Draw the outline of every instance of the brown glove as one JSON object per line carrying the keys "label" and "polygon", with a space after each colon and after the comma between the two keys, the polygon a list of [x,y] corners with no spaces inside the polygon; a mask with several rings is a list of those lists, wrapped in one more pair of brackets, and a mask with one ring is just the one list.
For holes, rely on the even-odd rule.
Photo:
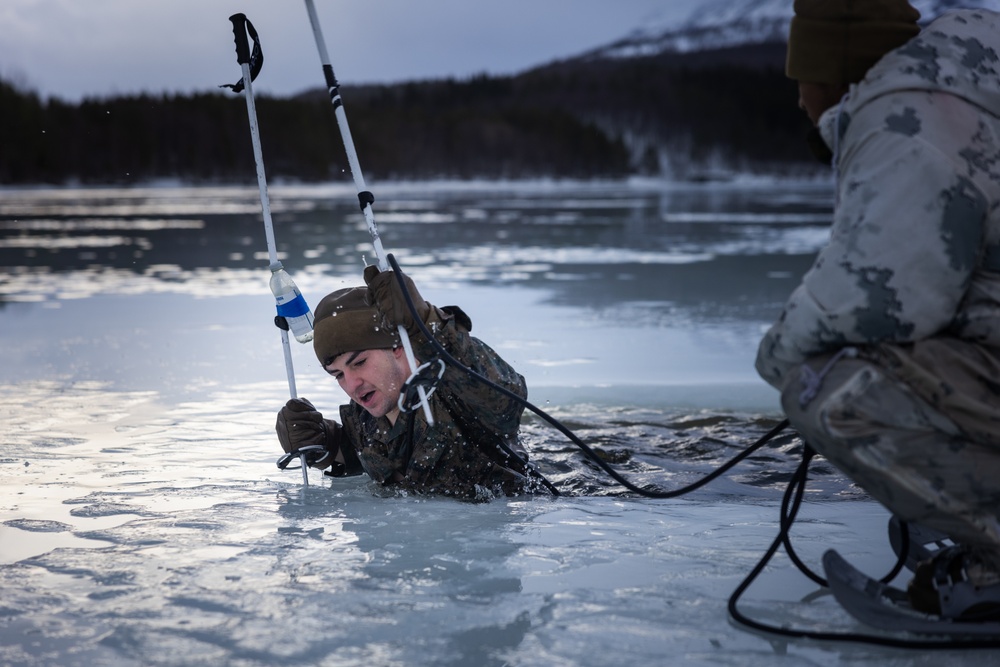
{"label": "brown glove", "polygon": [[[414,326],[414,321],[396,277],[394,271],[380,271],[376,265],[370,265],[365,268],[364,277],[373,301],[391,325],[396,326],[402,324],[409,332]],[[427,320],[431,307],[421,296],[411,279],[404,274],[403,279],[411,299],[422,322]]]}
{"label": "brown glove", "polygon": [[279,442],[286,453],[294,452],[311,445],[323,446],[327,451],[326,455],[318,459],[313,459],[309,466],[321,469],[329,467],[334,459],[334,455],[327,449],[328,433],[328,426],[321,413],[306,399],[290,399],[277,415],[276,431]]}

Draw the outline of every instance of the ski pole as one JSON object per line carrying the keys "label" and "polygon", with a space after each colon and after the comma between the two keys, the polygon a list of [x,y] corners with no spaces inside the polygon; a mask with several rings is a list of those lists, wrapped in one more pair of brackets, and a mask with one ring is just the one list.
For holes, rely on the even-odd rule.
{"label": "ski pole", "polygon": [[[373,243],[380,271],[386,271],[389,266],[372,210],[373,194],[367,190],[339,91],[339,85],[334,74],[321,29],[313,0],[305,0],[306,6],[323,70],[324,75],[353,178],[358,192],[358,197]],[[400,324],[397,328],[407,361],[415,376],[417,367],[410,339],[404,327]],[[417,388],[426,420],[429,425],[434,424],[426,391],[421,384]]]}
{"label": "ski pole", "polygon": [[[241,82],[225,85],[237,93],[243,92],[246,100],[269,259],[269,268],[272,273],[269,286],[276,299],[278,316],[274,320],[280,331],[290,398],[297,399],[297,392],[288,333],[290,327],[299,342],[307,342],[313,338],[312,329],[313,316],[300,292],[278,259],[271,215],[257,118],[252,90],[252,82],[260,71],[263,63],[263,56],[256,30],[243,13],[236,13],[229,18],[233,25],[238,62],[243,70]],[[308,487],[308,469],[306,453],[299,453],[303,482]],[[248,41],[248,32],[254,43],[252,55]]]}

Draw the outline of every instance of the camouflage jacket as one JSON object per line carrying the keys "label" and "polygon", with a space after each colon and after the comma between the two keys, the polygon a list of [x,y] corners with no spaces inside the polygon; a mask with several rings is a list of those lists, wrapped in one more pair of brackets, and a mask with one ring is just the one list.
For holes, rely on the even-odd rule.
{"label": "camouflage jacket", "polygon": [[[488,500],[498,495],[515,495],[528,489],[527,456],[516,440],[524,405],[477,381],[460,369],[447,365],[429,401],[435,425],[429,427],[421,407],[401,414],[393,425],[386,417],[375,418],[353,401],[340,407],[341,426],[333,423],[332,446],[340,448],[345,458],[345,466],[335,466],[334,476],[366,473],[376,482],[414,492],[447,495],[470,500]],[[528,396],[524,379],[486,344],[470,335],[472,321],[457,307],[431,308],[426,325],[448,352],[459,361],[479,374],[523,398]],[[409,332],[417,360],[435,360],[440,355],[417,329]]]}
{"label": "camouflage jacket", "polygon": [[[780,389],[785,385],[789,371],[808,358],[853,345],[891,365],[904,383],[920,375],[919,393],[938,402],[946,393],[976,394],[1000,416],[1000,380],[994,376],[1000,361],[1000,14],[982,9],[951,12],[931,23],[914,39],[883,57],[840,102],[821,116],[818,129],[834,154],[837,199],[829,242],[787,302],[779,320],[769,329],[759,347],[755,368],[767,382]],[[912,352],[934,340],[947,340],[948,355]]]}

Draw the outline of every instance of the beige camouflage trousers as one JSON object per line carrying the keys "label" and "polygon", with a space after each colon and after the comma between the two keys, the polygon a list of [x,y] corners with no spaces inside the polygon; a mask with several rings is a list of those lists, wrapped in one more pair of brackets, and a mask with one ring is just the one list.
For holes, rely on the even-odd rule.
{"label": "beige camouflage trousers", "polygon": [[[1000,450],[968,441],[951,420],[928,405],[904,385],[886,376],[876,365],[862,359],[821,357],[804,364],[813,372],[805,371],[800,381],[797,368],[782,394],[782,403],[790,422],[811,447],[830,461],[870,495],[902,519],[941,530],[960,543],[977,544],[1000,553]],[[812,375],[813,393],[808,389]]]}

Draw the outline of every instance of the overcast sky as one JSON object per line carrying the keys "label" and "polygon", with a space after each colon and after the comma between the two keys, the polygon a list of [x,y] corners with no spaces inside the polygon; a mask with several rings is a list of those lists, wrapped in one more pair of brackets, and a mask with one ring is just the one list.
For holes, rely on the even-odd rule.
{"label": "overcast sky", "polygon": [[[240,78],[229,16],[241,11],[258,29],[266,63],[255,85],[254,92],[284,95],[323,85],[321,66],[303,0],[0,0],[0,77],[47,97],[58,97],[68,101],[119,94],[205,91]],[[673,24],[687,17],[699,0],[314,0],[335,72],[345,88],[351,83],[392,82],[425,78],[464,77],[479,73],[508,74],[607,44],[642,26]]]}

